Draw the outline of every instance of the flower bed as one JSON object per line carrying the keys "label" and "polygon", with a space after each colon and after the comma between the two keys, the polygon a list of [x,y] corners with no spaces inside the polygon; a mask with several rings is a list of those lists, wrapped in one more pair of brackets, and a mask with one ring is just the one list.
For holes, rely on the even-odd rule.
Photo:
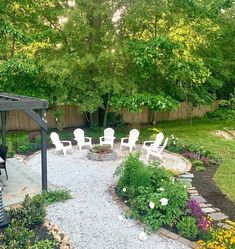
{"label": "flower bed", "polygon": [[138,157],[140,156],[131,154],[117,169],[115,174],[120,177],[116,189],[117,193],[130,208],[130,217],[137,219],[147,225],[148,229],[155,231],[162,227],[166,228],[192,241],[202,240],[206,242],[212,239],[213,235],[217,228],[210,217],[203,213],[199,203],[195,200],[188,198],[187,187],[180,182],[176,181],[173,173],[160,166],[155,162],[153,162],[146,166]]}
{"label": "flower bed", "polygon": [[57,201],[63,201],[71,198],[70,194],[66,191],[56,190],[55,191],[47,192],[37,195],[32,198],[31,199],[28,195],[23,202],[19,207],[10,209],[8,212],[10,218],[10,222],[8,227],[4,229],[0,230],[0,248],[5,249],[36,249],[41,248],[45,249],[70,248],[67,237],[63,235],[63,240],[59,238],[57,232],[57,236],[55,236],[54,229],[49,229],[49,227],[45,225],[46,210],[45,209],[47,204],[53,203]]}

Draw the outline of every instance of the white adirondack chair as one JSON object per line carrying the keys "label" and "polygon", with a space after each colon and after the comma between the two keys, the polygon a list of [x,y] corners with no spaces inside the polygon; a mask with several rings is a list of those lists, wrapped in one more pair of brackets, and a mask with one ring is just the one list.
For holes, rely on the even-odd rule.
{"label": "white adirondack chair", "polygon": [[128,147],[129,147],[130,153],[135,146],[136,148],[136,142],[138,141],[139,135],[139,131],[136,129],[132,129],[130,132],[129,137],[122,138],[121,141],[120,150],[120,152],[123,146]]}
{"label": "white adirondack chair", "polygon": [[72,149],[72,146],[71,141],[61,141],[58,134],[56,132],[52,132],[50,135],[51,140],[53,144],[54,144],[56,148],[55,149],[55,154],[58,151],[63,151],[64,155],[66,155],[67,150]]}
{"label": "white adirondack chair", "polygon": [[153,148],[153,150],[157,150],[157,149],[161,144],[164,138],[164,136],[162,132],[161,132],[157,134],[156,137],[155,141],[144,141],[143,148],[144,149],[148,150],[148,148],[149,150],[151,145]]}
{"label": "white adirondack chair", "polygon": [[73,133],[74,133],[74,140],[76,140],[78,146],[80,151],[81,151],[82,147],[85,146],[90,146],[88,147],[92,148],[92,141],[91,143],[92,138],[88,137],[85,137],[84,132],[82,129],[78,128],[76,129],[75,129]]}
{"label": "white adirondack chair", "polygon": [[163,146],[158,146],[158,148],[154,148],[151,144],[150,147],[147,151],[147,154],[146,161],[150,160],[149,159],[150,155],[152,155],[160,159],[161,161],[162,159],[162,153],[164,150],[168,142],[168,138],[166,138],[164,142]]}
{"label": "white adirondack chair", "polygon": [[102,145],[106,144],[110,145],[113,150],[114,141],[115,139],[114,135],[115,131],[111,128],[106,128],[104,131],[104,136],[103,136],[99,138],[100,140],[100,145]]}

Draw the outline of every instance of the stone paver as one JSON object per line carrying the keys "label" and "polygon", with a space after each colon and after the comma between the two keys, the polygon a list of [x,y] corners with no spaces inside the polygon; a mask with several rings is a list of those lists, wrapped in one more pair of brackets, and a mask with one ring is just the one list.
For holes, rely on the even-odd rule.
{"label": "stone paver", "polygon": [[229,217],[224,214],[220,212],[215,212],[217,213],[210,213],[209,215],[212,219],[216,221],[223,220],[228,218]]}
{"label": "stone paver", "polygon": [[201,196],[191,196],[191,199],[195,200],[200,203],[204,203],[207,201]]}

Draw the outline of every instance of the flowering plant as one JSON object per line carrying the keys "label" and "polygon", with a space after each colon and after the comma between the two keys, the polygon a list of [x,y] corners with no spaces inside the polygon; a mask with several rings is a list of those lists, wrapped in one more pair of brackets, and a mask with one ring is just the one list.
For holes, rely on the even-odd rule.
{"label": "flowering plant", "polygon": [[235,223],[230,222],[230,224],[231,228],[229,229],[219,228],[213,231],[212,232],[212,238],[206,242],[201,240],[199,241],[198,242],[198,248],[205,249],[234,249],[235,247]]}

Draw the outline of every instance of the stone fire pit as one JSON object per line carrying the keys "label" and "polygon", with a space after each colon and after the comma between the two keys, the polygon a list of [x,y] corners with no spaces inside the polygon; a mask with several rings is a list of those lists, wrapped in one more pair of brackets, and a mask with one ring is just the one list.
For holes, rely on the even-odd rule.
{"label": "stone fire pit", "polygon": [[117,158],[117,154],[109,147],[111,146],[105,145],[101,145],[103,146],[98,145],[89,150],[87,154],[87,158],[90,160],[101,161],[108,161],[115,160]]}

